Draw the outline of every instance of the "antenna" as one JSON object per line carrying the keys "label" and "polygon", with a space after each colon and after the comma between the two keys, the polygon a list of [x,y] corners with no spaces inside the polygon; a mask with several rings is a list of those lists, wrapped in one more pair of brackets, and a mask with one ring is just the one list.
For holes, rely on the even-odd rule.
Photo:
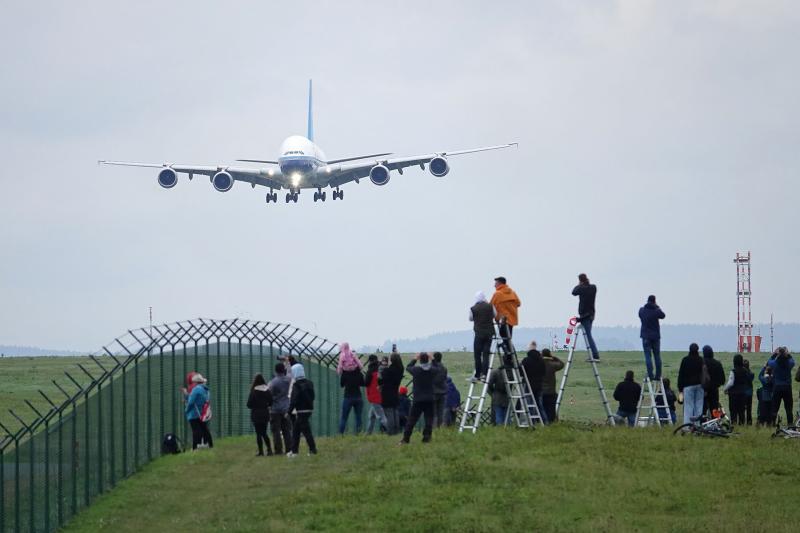
{"label": "antenna", "polygon": [[770,318],[770,337],[771,353],[774,353],[774,320],[773,313],[771,313]]}

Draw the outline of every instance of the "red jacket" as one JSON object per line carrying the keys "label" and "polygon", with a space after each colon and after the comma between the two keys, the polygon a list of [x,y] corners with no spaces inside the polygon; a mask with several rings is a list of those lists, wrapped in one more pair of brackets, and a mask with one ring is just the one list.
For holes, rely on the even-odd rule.
{"label": "red jacket", "polygon": [[378,384],[378,372],[377,370],[369,372],[367,376],[367,380],[366,393],[368,402],[377,404],[381,404],[382,400],[381,393]]}

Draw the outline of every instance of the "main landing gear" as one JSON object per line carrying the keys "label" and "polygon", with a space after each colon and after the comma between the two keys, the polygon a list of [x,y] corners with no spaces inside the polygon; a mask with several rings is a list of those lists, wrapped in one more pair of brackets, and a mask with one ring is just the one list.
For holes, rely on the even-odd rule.
{"label": "main landing gear", "polygon": [[277,193],[271,191],[271,192],[266,195],[266,203],[268,204],[272,202],[273,203],[277,203],[277,199],[278,199]]}
{"label": "main landing gear", "polygon": [[323,202],[327,201],[326,200],[326,192],[323,192],[320,188],[318,191],[314,193],[314,202],[316,202],[319,200]]}
{"label": "main landing gear", "polygon": [[341,191],[337,186],[337,189],[333,191],[332,197],[335,201],[338,197],[338,199],[343,200],[344,191]]}
{"label": "main landing gear", "polygon": [[297,203],[299,196],[299,192],[288,192],[287,194],[286,192],[285,202],[287,203],[292,202]]}

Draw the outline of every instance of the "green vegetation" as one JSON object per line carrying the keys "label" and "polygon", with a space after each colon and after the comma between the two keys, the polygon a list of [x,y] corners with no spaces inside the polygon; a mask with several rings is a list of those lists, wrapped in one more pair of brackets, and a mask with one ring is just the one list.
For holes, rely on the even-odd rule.
{"label": "green vegetation", "polygon": [[[88,377],[77,365],[81,365],[94,376],[100,375],[100,368],[88,357],[57,356],[59,357],[5,357],[0,360],[0,421],[14,432],[21,426],[7,410],[11,409],[28,423],[35,419],[36,415],[24,401],[27,400],[43,413],[49,410],[50,406],[37,390],[42,390],[57,405],[66,398],[51,381],[56,380],[68,393],[78,390],[64,374],[67,370],[79,383],[85,384],[90,381]],[[102,357],[97,359],[108,364]]]}
{"label": "green vegetation", "polygon": [[256,458],[253,438],[240,437],[222,440],[215,449],[160,458],[104,496],[70,523],[66,531],[386,531],[618,531],[622,530],[669,531],[787,531],[795,529],[792,503],[798,494],[793,470],[800,442],[770,439],[770,431],[749,428],[740,436],[725,440],[673,435],[667,430],[602,427],[591,429],[560,425],[529,433],[509,428],[484,428],[475,436],[448,429],[435,432],[432,443],[423,445],[417,433],[409,446],[397,446],[397,439],[380,436],[319,439],[320,455],[308,458],[303,444],[300,458]]}

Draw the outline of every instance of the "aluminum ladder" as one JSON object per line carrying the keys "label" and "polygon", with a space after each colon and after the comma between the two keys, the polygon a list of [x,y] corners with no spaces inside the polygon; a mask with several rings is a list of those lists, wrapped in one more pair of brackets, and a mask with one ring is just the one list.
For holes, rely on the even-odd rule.
{"label": "aluminum ladder", "polygon": [[646,376],[642,384],[640,397],[637,406],[636,422],[638,426],[643,427],[654,425],[660,427],[663,425],[670,425],[672,421],[669,410],[663,379],[653,380]]}
{"label": "aluminum ladder", "polygon": [[567,335],[573,335],[571,341],[568,346],[569,350],[567,359],[564,369],[556,402],[555,410],[557,419],[563,401],[564,393],[577,346],[578,334],[582,334],[587,354],[587,360],[591,365],[600,396],[606,415],[608,425],[616,425],[616,420],[611,408],[597,367],[598,363],[593,357],[589,347],[588,338],[584,329],[578,322],[576,317],[572,317],[569,322],[569,326],[567,329]]}

